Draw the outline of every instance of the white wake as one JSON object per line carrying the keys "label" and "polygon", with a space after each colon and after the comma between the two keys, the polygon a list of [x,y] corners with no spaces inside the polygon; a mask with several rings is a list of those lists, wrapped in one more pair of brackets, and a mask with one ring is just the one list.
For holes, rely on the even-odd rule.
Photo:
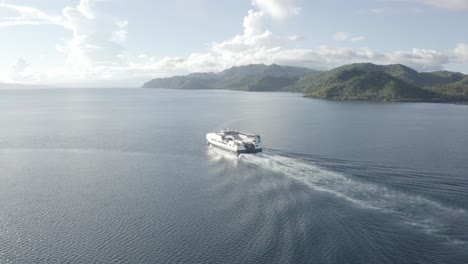
{"label": "white wake", "polygon": [[449,207],[425,197],[402,192],[391,188],[373,183],[358,180],[349,175],[331,171],[320,167],[313,163],[278,155],[271,155],[263,153],[258,155],[241,155],[239,159],[244,162],[252,163],[269,170],[280,173],[301,182],[314,190],[326,192],[346,200],[359,207],[375,210],[394,215],[400,218],[407,224],[418,227],[428,233],[443,236],[452,242],[464,244],[467,241],[463,241],[443,235],[450,223],[457,222],[468,222],[468,214],[465,210]]}

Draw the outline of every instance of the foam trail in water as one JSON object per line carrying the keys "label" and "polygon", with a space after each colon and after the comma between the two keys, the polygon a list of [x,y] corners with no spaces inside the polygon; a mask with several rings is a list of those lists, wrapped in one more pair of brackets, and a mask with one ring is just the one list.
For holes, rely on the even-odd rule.
{"label": "foam trail in water", "polygon": [[232,165],[236,165],[238,161],[238,157],[237,154],[236,154],[219,149],[220,148],[212,147],[211,144],[208,148],[208,152],[207,153],[208,157],[211,161],[216,162],[222,160],[229,162]]}
{"label": "foam trail in water", "polygon": [[[258,155],[241,155],[240,159],[288,176],[300,181],[315,190],[327,192],[347,200],[360,207],[377,210],[395,215],[399,217],[406,223],[420,228],[428,233],[442,236],[443,231],[454,221],[468,219],[468,214],[465,210],[451,208],[421,196],[413,195],[394,190],[387,187],[367,182],[360,181],[346,175],[321,168],[313,163],[278,155],[271,155],[263,153]],[[461,243],[468,242],[443,236],[452,242]]]}

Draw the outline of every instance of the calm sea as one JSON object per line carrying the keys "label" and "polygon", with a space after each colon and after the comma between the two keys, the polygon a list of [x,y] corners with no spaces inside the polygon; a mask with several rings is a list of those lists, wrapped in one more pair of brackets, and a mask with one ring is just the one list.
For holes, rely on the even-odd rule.
{"label": "calm sea", "polygon": [[[253,93],[226,91],[187,91],[139,89],[52,89],[48,90],[0,90],[0,263],[468,263],[468,106],[451,104],[338,102],[307,99],[296,94],[278,93]],[[205,132],[229,128],[261,134],[265,148],[263,154],[234,156],[206,146]]]}

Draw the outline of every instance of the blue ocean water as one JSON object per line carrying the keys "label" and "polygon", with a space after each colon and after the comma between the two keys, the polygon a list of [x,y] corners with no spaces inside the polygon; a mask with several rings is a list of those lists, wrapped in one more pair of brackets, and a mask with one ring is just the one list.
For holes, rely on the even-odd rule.
{"label": "blue ocean water", "polygon": [[[308,99],[296,94],[280,93],[255,93],[224,91],[186,91],[147,89],[49,89],[45,90],[0,90],[0,263],[344,263],[468,263],[468,106],[448,104],[337,102]],[[265,148],[263,154],[235,156],[205,145],[205,133],[224,128],[232,128],[261,134]]]}

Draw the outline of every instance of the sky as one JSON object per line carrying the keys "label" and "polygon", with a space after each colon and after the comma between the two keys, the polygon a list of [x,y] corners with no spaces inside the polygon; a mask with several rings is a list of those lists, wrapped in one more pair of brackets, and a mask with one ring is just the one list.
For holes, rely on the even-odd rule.
{"label": "sky", "polygon": [[0,82],[49,85],[69,87],[93,87],[110,86],[117,87],[140,86],[149,79],[198,72],[220,71],[235,66],[256,63],[302,66],[320,70],[324,70],[355,62],[370,62],[378,64],[402,63],[419,71],[447,70],[468,73],[468,0],[261,0],[151,0],[0,0]]}

